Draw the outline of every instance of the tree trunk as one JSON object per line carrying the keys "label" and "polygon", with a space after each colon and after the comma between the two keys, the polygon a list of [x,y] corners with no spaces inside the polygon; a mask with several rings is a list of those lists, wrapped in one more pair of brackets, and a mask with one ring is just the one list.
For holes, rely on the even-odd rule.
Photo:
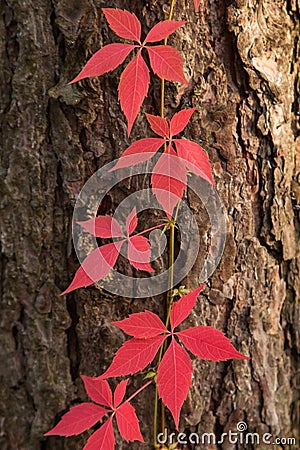
{"label": "tree trunk", "polygon": [[[108,367],[115,351],[126,338],[110,324],[132,313],[149,309],[163,315],[163,297],[133,299],[117,297],[95,287],[79,290],[64,297],[59,296],[73,278],[78,263],[71,240],[72,211],[81,188],[96,170],[116,158],[136,139],[151,135],[144,116],[140,112],[129,139],[124,117],[118,102],[117,87],[122,67],[100,78],[91,78],[71,86],[67,85],[99,47],[119,40],[109,28],[101,12],[101,7],[116,7],[133,11],[142,22],[145,32],[168,14],[168,2],[60,0],[47,1],[1,0],[1,131],[2,137],[0,186],[1,198],[1,346],[0,447],[4,450],[80,450],[89,435],[66,438],[43,436],[72,405],[87,399],[79,374],[98,376]],[[195,14],[192,0],[176,0],[174,19],[188,21],[169,41],[183,53],[189,88],[173,82],[166,85],[166,115],[170,116],[179,109],[192,106],[198,108],[184,136],[201,144],[209,154],[217,189],[228,214],[227,240],[221,263],[208,282],[190,319],[193,324],[213,325],[226,333],[238,350],[250,356],[250,360],[216,363],[195,359],[193,384],[181,415],[180,429],[188,433],[215,433],[219,441],[222,433],[236,432],[238,422],[246,422],[249,432],[267,433],[284,438],[299,438],[299,302],[300,284],[299,235],[300,172],[299,135],[299,40],[300,0],[202,0],[199,14]],[[146,444],[127,443],[116,436],[118,450],[151,448],[152,408],[153,389],[149,389],[134,400]],[[141,180],[134,180],[106,196],[101,212],[109,214],[128,193],[143,186]],[[243,441],[238,442],[187,444],[180,448],[207,449],[266,449],[271,447],[261,441],[259,447]],[[148,96],[141,111],[159,114],[160,81],[153,75]],[[209,230],[208,218],[199,199],[189,192],[188,200],[205,238]],[[190,289],[197,288],[201,257],[184,283]],[[130,389],[140,385],[141,377],[135,377]],[[169,430],[173,430],[172,421],[167,417]],[[298,448],[287,444],[280,448]]]}

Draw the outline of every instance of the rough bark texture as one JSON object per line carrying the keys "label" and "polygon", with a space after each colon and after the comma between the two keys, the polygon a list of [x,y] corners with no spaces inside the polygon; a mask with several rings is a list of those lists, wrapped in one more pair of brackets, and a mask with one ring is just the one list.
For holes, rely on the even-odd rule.
{"label": "rough bark texture", "polygon": [[[118,39],[108,28],[101,11],[102,7],[119,7],[136,12],[146,30],[168,13],[168,3],[161,0],[150,1],[36,0],[1,0],[0,42],[1,50],[1,222],[1,346],[0,447],[4,450],[80,450],[89,434],[67,439],[42,437],[70,406],[85,398],[80,374],[97,375],[107,368],[115,350],[126,338],[109,323],[147,307],[162,315],[162,298],[136,300],[117,298],[93,287],[60,298],[78,266],[71,242],[71,218],[76,197],[87,179],[100,167],[117,157],[133,141],[150,133],[142,113],[138,116],[131,138],[127,138],[126,126],[117,98],[117,84],[121,69],[97,79],[86,80],[74,86],[66,85],[80,70],[89,56],[101,46]],[[166,113],[171,115],[177,108],[194,106],[198,109],[185,136],[201,143],[209,153],[219,194],[226,207],[229,223],[226,247],[221,264],[210,280],[191,318],[190,323],[213,325],[227,333],[237,349],[251,356],[250,362],[235,361],[218,364],[195,360],[193,385],[181,417],[181,430],[222,434],[243,420],[251,431],[299,439],[299,296],[300,290],[299,229],[300,177],[299,103],[299,40],[300,0],[202,0],[199,14],[195,15],[192,0],[176,0],[175,19],[189,21],[170,41],[184,53],[186,75],[191,81],[187,90],[178,84],[166,83]],[[118,449],[151,448],[151,399],[154,393],[149,389],[135,401],[147,445],[128,444],[117,437]],[[150,92],[142,110],[153,113],[159,113],[160,82],[153,76]],[[207,217],[200,202],[190,194],[189,201],[204,235],[208,230]],[[226,441],[218,445],[197,445],[183,448],[232,450],[255,448],[249,443],[231,444]],[[130,189],[129,185],[107,197],[103,209],[109,214]],[[185,283],[190,288],[197,287],[198,264]],[[256,449],[271,448],[262,443]],[[138,187],[134,179],[130,186]]]}

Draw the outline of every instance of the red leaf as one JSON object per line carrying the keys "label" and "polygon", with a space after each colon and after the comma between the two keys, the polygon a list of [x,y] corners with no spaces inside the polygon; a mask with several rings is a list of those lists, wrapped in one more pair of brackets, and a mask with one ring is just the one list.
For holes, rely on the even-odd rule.
{"label": "red leaf", "polygon": [[124,343],[121,348],[117,352],[110,366],[101,377],[105,378],[109,378],[113,377],[124,376],[138,372],[144,369],[154,358],[158,350],[164,341],[166,336],[157,336],[149,339],[132,339]]}
{"label": "red leaf", "polygon": [[178,154],[178,156],[184,159],[187,168],[197,175],[205,179],[214,186],[215,184],[213,180],[210,163],[207,155],[200,145],[194,142],[184,139],[174,139],[173,141],[175,144]]}
{"label": "red leaf", "polygon": [[181,160],[177,156],[170,144],[169,146],[159,159],[153,170],[151,179],[152,189],[158,201],[162,206],[169,218],[171,217],[175,206],[180,201],[183,196],[187,181],[187,177],[186,170]]}
{"label": "red leaf", "polygon": [[114,43],[115,44],[110,44],[102,48],[98,51],[91,57],[78,75],[70,82],[68,84],[74,83],[84,78],[98,76],[113,70],[121,64],[135,47],[135,46],[130,44]]}
{"label": "red leaf", "polygon": [[153,71],[156,74],[161,78],[171,81],[177,81],[188,85],[188,83],[183,72],[183,60],[179,52],[174,48],[170,46],[166,45],[158,46],[146,47],[148,51],[150,59],[150,63]]}
{"label": "red leaf", "polygon": [[111,29],[119,36],[123,38],[135,41],[140,42],[141,34],[141,24],[135,14],[129,12],[129,11],[111,8],[103,8],[102,10],[108,22]]}
{"label": "red leaf", "polygon": [[84,286],[88,286],[98,281],[106,276],[114,265],[118,257],[120,249],[124,241],[120,241],[107,244],[102,246],[96,249],[89,254],[83,262],[81,266],[77,271],[71,283],[65,291],[60,295],[64,295],[74,290]]}
{"label": "red leaf", "polygon": [[199,11],[200,0],[194,0],[195,12],[198,13]]}
{"label": "red leaf", "polygon": [[113,171],[125,167],[129,167],[145,161],[151,158],[158,150],[164,143],[164,140],[159,138],[144,138],[135,142],[128,147],[123,153],[115,166],[108,171]]}
{"label": "red leaf", "polygon": [[136,212],[136,208],[133,208],[133,209],[126,219],[126,229],[128,236],[132,234],[135,230],[138,222]]}
{"label": "red leaf", "polygon": [[117,386],[114,393],[114,407],[116,408],[120,405],[124,398],[126,392],[126,388],[129,380],[127,378],[126,380],[122,380]]}
{"label": "red leaf", "polygon": [[147,119],[152,130],[157,134],[163,137],[169,137],[169,121],[166,119],[159,116],[155,116],[150,114],[146,114]]}
{"label": "red leaf", "polygon": [[80,375],[84,383],[85,389],[90,398],[95,402],[100,404],[111,408],[113,407],[112,398],[112,393],[109,385],[107,381],[102,379],[101,377],[91,377]]}
{"label": "red leaf", "polygon": [[168,407],[172,414],[175,422],[176,428],[178,429],[179,416],[182,405],[186,398],[189,388],[191,384],[192,372],[193,371],[189,355],[187,353],[173,338],[172,341],[163,358],[159,366],[158,371],[157,380],[158,392],[164,404]]}
{"label": "red leaf", "polygon": [[121,107],[128,121],[128,137],[130,134],[133,123],[148,92],[150,80],[149,70],[144,60],[139,52],[126,67],[121,76],[119,86],[119,98],[121,105]]}
{"label": "red leaf", "polygon": [[92,219],[82,222],[76,222],[80,225],[93,235],[97,237],[105,238],[120,237],[124,237],[124,234],[118,222],[112,217],[107,215],[108,216],[97,216],[96,218]]}
{"label": "red leaf", "polygon": [[180,27],[186,24],[186,21],[165,20],[156,24],[149,32],[144,42],[144,44],[148,43],[149,42],[156,42],[166,38]]}
{"label": "red leaf", "polygon": [[172,331],[189,315],[195,304],[198,296],[200,292],[204,286],[204,283],[200,287],[184,296],[178,301],[173,303],[170,318],[171,325]]}
{"label": "red leaf", "polygon": [[220,331],[210,326],[200,326],[181,331],[176,333],[177,335],[188,349],[195,355],[203,359],[218,361],[234,358],[245,359],[249,359],[248,357],[241,354],[235,349],[228,338]]}
{"label": "red leaf", "polygon": [[115,446],[115,440],[113,428],[113,422],[112,424],[113,417],[111,416],[98,430],[91,435],[83,449],[84,450],[114,450]]}
{"label": "red leaf", "polygon": [[64,415],[59,423],[52,429],[45,434],[45,436],[55,435],[66,436],[77,435],[90,428],[101,419],[109,411],[106,409],[92,403],[83,403],[73,407]]}
{"label": "red leaf", "polygon": [[180,133],[187,125],[190,119],[196,108],[193,108],[189,109],[181,110],[172,117],[170,124],[170,136],[174,136]]}
{"label": "red leaf", "polygon": [[128,259],[131,265],[137,269],[152,272],[154,272],[154,270],[149,263],[151,255],[151,247],[148,239],[142,236],[132,236],[128,241]]}
{"label": "red leaf", "polygon": [[148,338],[160,335],[161,334],[167,332],[166,327],[158,316],[150,311],[146,311],[144,312],[131,314],[128,318],[117,322],[111,322],[116,326],[121,329],[126,333],[137,338]]}
{"label": "red leaf", "polygon": [[116,414],[116,418],[119,430],[122,437],[127,441],[132,441],[136,440],[144,442],[143,438],[140,431],[139,422],[135,412],[134,407],[128,402],[126,402],[117,409]]}

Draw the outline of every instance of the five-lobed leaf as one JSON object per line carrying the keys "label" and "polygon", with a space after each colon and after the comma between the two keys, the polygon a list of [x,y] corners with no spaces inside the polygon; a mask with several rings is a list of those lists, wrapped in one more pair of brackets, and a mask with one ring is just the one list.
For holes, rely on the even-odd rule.
{"label": "five-lobed leaf", "polygon": [[186,351],[173,338],[171,343],[163,357],[158,369],[157,381],[158,393],[163,402],[169,409],[172,414],[177,430],[178,428],[179,418],[181,407],[187,396],[189,388],[191,384],[192,374],[193,369],[191,363],[190,358]]}
{"label": "five-lobed leaf", "polygon": [[127,441],[132,441],[137,440],[143,442],[145,442],[141,434],[138,419],[136,415],[134,407],[128,402],[124,402],[116,411],[116,418],[119,430],[122,437]]}
{"label": "five-lobed leaf", "polygon": [[234,358],[241,359],[248,359],[248,357],[238,352],[233,346],[228,338],[220,331],[210,326],[197,326],[199,327],[190,328],[176,333],[188,350],[189,350],[195,355],[203,359],[218,361],[226,360]]}
{"label": "five-lobed leaf", "polygon": [[146,44],[156,42],[166,38],[180,27],[186,23],[182,21],[166,20],[155,25],[149,32],[143,44],[140,43],[141,33],[141,24],[136,16],[128,11],[114,8],[104,8],[103,11],[111,29],[120,37],[137,42],[139,45],[115,43],[116,44],[109,44],[101,49],[92,56],[77,77],[70,82],[73,83],[85,77],[99,76],[114,69],[121,64],[134,48],[139,47],[140,49],[138,53],[126,67],[121,76],[119,86],[119,99],[128,123],[128,136],[130,134],[133,123],[147,94],[150,81],[149,70],[141,54],[143,48],[148,49],[152,69],[157,75],[170,81],[177,81],[188,84],[183,72],[183,60],[179,52],[175,49],[167,45],[163,46],[147,47]]}
{"label": "five-lobed leaf", "polygon": [[69,411],[64,415],[59,423],[55,427],[45,434],[45,436],[56,435],[64,436],[68,436],[77,435],[85,431],[94,425],[103,418],[103,416],[109,412],[108,410],[100,406],[96,405],[92,403],[81,403],[81,404],[71,407]]}

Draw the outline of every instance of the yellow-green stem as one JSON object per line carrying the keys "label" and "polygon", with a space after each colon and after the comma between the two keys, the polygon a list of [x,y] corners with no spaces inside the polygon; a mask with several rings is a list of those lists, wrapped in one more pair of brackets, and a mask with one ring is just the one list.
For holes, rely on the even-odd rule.
{"label": "yellow-green stem", "polygon": [[[168,286],[167,305],[167,309],[166,326],[168,329],[169,322],[172,303],[173,301],[172,292],[174,277],[174,267],[173,269],[174,261],[175,233],[175,220],[174,223],[170,224],[169,254],[169,273]],[[153,429],[154,437],[154,449],[158,449],[159,447],[157,443],[157,427],[158,405],[158,394],[157,383],[156,385],[155,397],[154,412],[154,422]],[[163,78],[161,81],[161,97],[160,114],[163,119],[165,107],[164,109],[165,97],[165,81]],[[164,432],[165,424],[165,415],[164,406],[165,405],[161,404],[161,420],[162,432]],[[158,367],[162,359],[162,357],[166,350],[166,340],[162,346],[161,346],[158,359]],[[168,19],[172,20],[174,9],[175,4],[175,0],[171,0],[170,9]],[[167,37],[164,41],[164,45],[167,45]],[[166,141],[164,145],[164,150],[166,150]],[[178,208],[177,207],[176,216],[177,217]]]}

